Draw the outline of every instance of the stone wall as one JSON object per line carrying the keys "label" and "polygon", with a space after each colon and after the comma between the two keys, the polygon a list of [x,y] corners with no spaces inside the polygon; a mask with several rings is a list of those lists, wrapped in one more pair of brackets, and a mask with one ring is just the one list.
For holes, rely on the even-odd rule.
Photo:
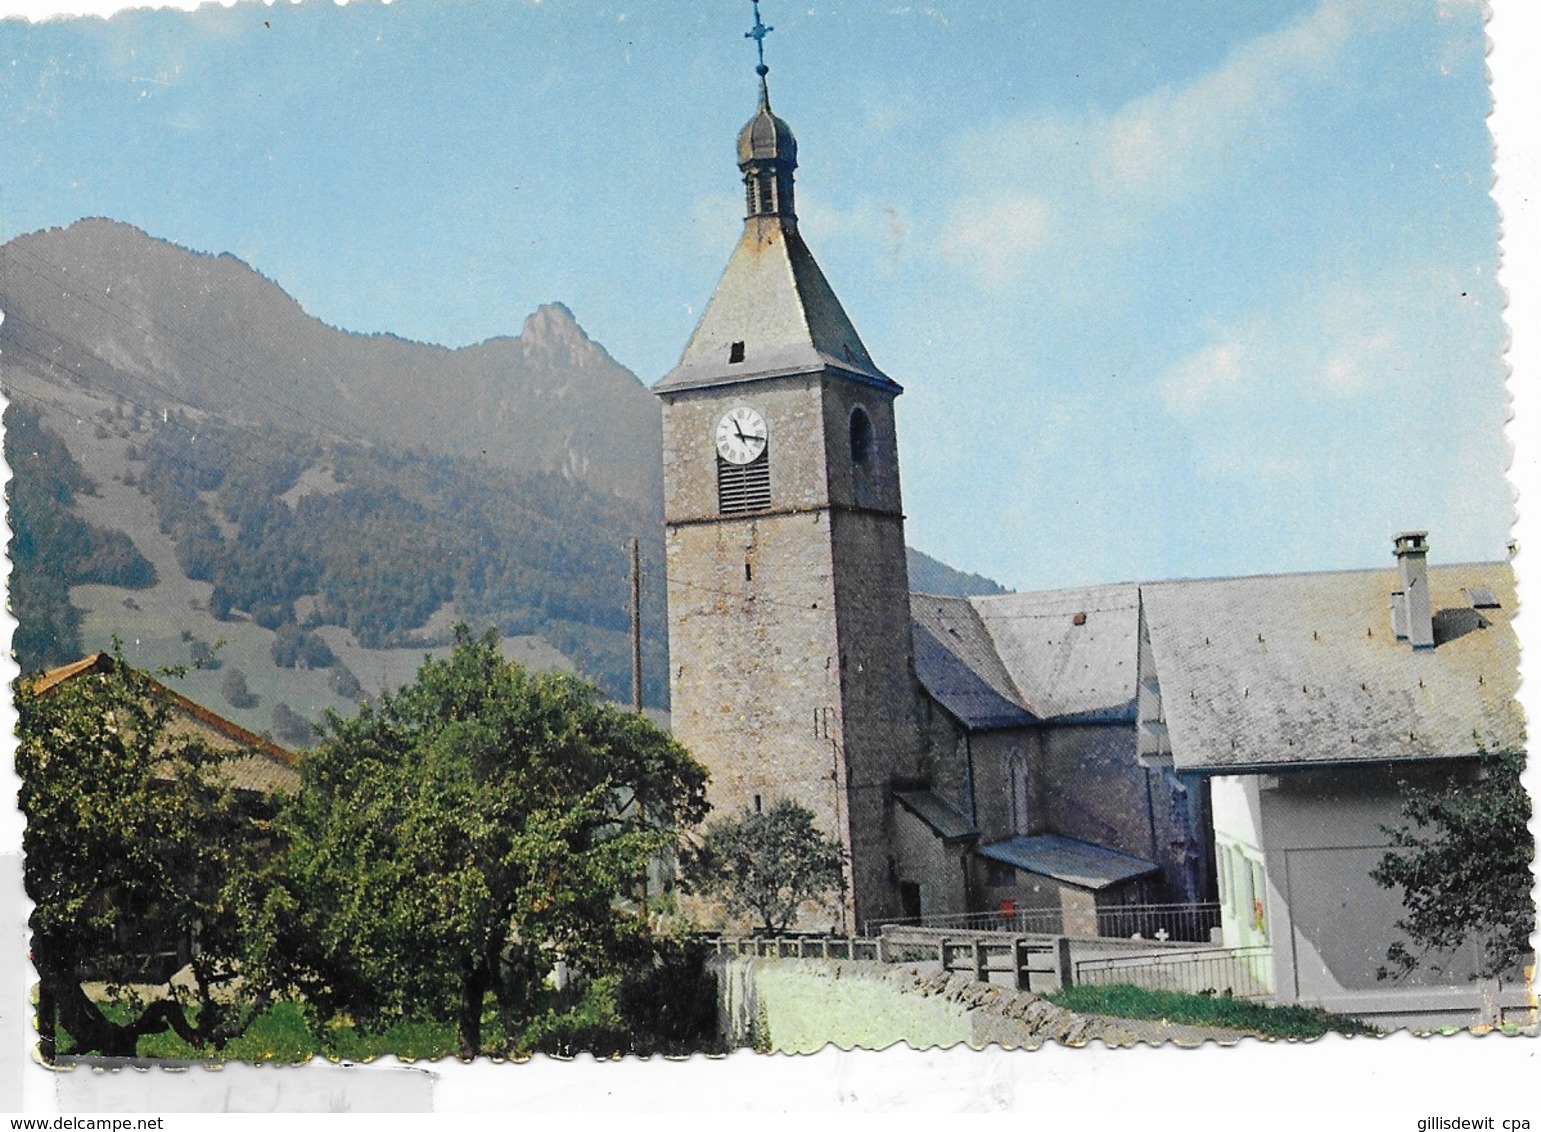
{"label": "stone wall", "polygon": [[1035,995],[972,981],[967,976],[914,967],[863,962],[795,960],[719,956],[710,961],[719,984],[719,1016],[722,1035],[730,1046],[751,1047],[764,1052],[810,1053],[832,1043],[842,1049],[880,1049],[901,1041],[918,1049],[965,1044],[978,1048],[994,1044],[1009,1048],[1036,1048],[1050,1041],[1078,1047],[1096,1039],[1113,1046],[1172,1041],[1191,1046],[1210,1040],[1236,1040],[1234,1033],[1140,1021],[1078,1015]]}

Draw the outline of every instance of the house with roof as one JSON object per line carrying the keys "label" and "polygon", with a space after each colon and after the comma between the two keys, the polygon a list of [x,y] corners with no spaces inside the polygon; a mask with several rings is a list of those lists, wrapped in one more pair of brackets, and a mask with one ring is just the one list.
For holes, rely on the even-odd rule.
{"label": "house with roof", "polygon": [[[1456,955],[1394,982],[1378,976],[1403,911],[1399,893],[1379,887],[1369,875],[1391,843],[1386,828],[1402,826],[1401,805],[1409,786],[1446,788],[1480,780],[1482,752],[1524,747],[1524,720],[1519,704],[1514,575],[1507,562],[1429,567],[1427,534],[1413,531],[1395,538],[1397,568],[1164,583],[1141,586],[1138,737],[1142,762],[1207,782],[1211,801],[1223,937],[1229,946],[1267,946],[1258,973],[1278,1002],[1307,1004],[1392,1025],[1472,1022],[1493,990],[1473,984],[1474,955]],[[1486,1012],[1533,1010],[1518,970]]]}
{"label": "house with roof", "polygon": [[[267,825],[281,796],[297,794],[301,782],[295,755],[264,737],[250,731],[191,700],[151,677],[141,675],[145,689],[170,709],[163,740],[169,744],[191,739],[218,756],[217,771],[236,794],[237,812],[249,826],[248,836],[259,846],[271,843]],[[152,906],[120,917],[113,942],[114,954],[101,956],[99,976],[160,983],[191,960],[195,941],[170,929]],[[101,652],[26,680],[29,691],[41,700],[61,694],[72,686],[112,672],[119,661],[110,653]],[[151,771],[160,780],[170,780],[170,767]],[[109,890],[98,898],[115,902],[119,894]]]}
{"label": "house with roof", "polygon": [[1403,913],[1401,894],[1378,886],[1370,874],[1389,847],[1409,786],[1445,788],[1479,780],[1483,752],[1523,747],[1513,571],[1506,562],[1429,567],[1426,532],[1396,536],[1396,568],[1122,585],[972,598],[912,597],[915,661],[927,733],[926,785],[897,793],[897,873],[926,921],[967,910],[981,923],[1083,935],[1155,935],[1246,948],[1256,981],[1279,1002],[1315,1005],[1391,1025],[1467,1024],[1484,1012],[1530,1010],[1519,970],[1491,1003],[1471,980],[1475,955],[1457,955],[1393,981],[1380,976]]}
{"label": "house with roof", "polygon": [[[144,677],[149,690],[173,709],[167,733],[172,737],[194,736],[214,751],[224,754],[220,766],[227,781],[238,793],[253,801],[294,794],[299,790],[299,774],[294,753],[195,702],[151,677]],[[99,652],[80,660],[42,673],[28,681],[28,687],[38,698],[47,698],[75,681],[111,671],[117,662],[110,653]]]}

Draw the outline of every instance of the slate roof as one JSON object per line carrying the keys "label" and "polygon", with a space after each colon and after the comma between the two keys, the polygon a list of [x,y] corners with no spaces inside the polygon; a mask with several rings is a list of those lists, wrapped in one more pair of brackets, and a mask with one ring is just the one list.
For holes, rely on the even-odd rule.
{"label": "slate roof", "polygon": [[977,611],[966,598],[912,594],[911,603],[913,649],[917,675],[931,697],[971,731],[1026,726],[1035,720],[1016,690]]}
{"label": "slate roof", "polygon": [[[1131,583],[1032,593],[983,596],[970,599],[1023,705],[1039,719],[1064,723],[1134,720],[1138,658],[1138,586]],[[1075,624],[1078,614],[1085,614],[1083,624]]]}
{"label": "slate roof", "polygon": [[980,832],[970,820],[932,791],[906,791],[895,793],[894,797],[902,806],[920,820],[945,843],[956,843],[975,840],[980,836]]}
{"label": "slate roof", "polygon": [[[177,727],[177,716],[183,725],[200,728],[231,744],[234,748],[221,764],[227,779],[236,789],[266,794],[296,792],[300,783],[294,753],[198,704],[150,677],[145,678],[154,693],[170,702],[174,710],[173,727]],[[82,660],[44,672],[30,681],[30,689],[40,697],[52,696],[63,684],[92,673],[110,671],[115,661],[109,653],[100,652]]]}
{"label": "slate roof", "polygon": [[[677,367],[653,387],[660,394],[730,382],[735,383],[830,369],[862,382],[898,392],[900,387],[878,369],[795,226],[778,217],[750,220]],[[730,349],[737,343],[743,343],[743,361],[730,364]]]}
{"label": "slate roof", "polygon": [[1049,834],[1029,837],[1019,836],[981,846],[976,850],[980,855],[1022,870],[1086,889],[1097,891],[1119,883],[1158,872],[1158,867],[1150,862],[1095,845],[1059,835]]}
{"label": "slate roof", "polygon": [[[1523,746],[1524,718],[1517,702],[1519,649],[1511,621],[1516,608],[1514,574],[1507,563],[1429,566],[1429,584],[1435,619],[1435,648],[1417,650],[1392,636],[1387,603],[1398,585],[1396,569],[1386,569],[1159,583],[1141,588],[1174,765],[1181,770],[1268,769],[1316,764],[1411,760],[1471,755],[1480,747]],[[1499,606],[1474,610],[1470,593],[1486,588]]]}

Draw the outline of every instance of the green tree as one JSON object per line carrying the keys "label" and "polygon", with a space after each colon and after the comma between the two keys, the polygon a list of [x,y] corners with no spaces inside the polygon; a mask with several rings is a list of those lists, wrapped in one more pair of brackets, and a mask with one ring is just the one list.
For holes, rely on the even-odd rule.
{"label": "green tree", "polygon": [[275,739],[287,747],[298,748],[310,745],[314,738],[314,730],[308,720],[290,707],[287,703],[280,701],[274,705],[272,716],[272,729]]}
{"label": "green tree", "polygon": [[4,455],[12,474],[4,489],[12,536],[7,549],[12,565],[8,595],[10,608],[19,623],[11,645],[21,670],[28,673],[65,662],[79,655],[81,611],[69,603],[70,586],[94,582],[142,589],[155,583],[155,570],[122,531],[104,529],[82,520],[74,511],[76,496],[95,494],[95,486],[56,433],[42,426],[37,411],[13,401],[4,412]]}
{"label": "green tree", "polygon": [[1484,756],[1482,779],[1439,790],[1408,786],[1402,808],[1403,826],[1384,829],[1394,844],[1370,875],[1381,887],[1402,889],[1406,916],[1396,922],[1412,944],[1396,940],[1387,951],[1389,965],[1378,972],[1380,978],[1405,976],[1424,964],[1435,970],[1468,941],[1477,943],[1478,959],[1472,978],[1504,978],[1530,953],[1530,938],[1535,928],[1535,906],[1531,899],[1534,843],[1528,829],[1532,805],[1521,780],[1525,759],[1523,751],[1505,750]]}
{"label": "green tree", "polygon": [[818,830],[808,809],[789,799],[780,799],[760,813],[750,809],[708,825],[702,844],[687,864],[692,885],[704,894],[720,901],[734,915],[753,913],[767,932],[780,932],[790,927],[805,904],[827,909],[835,907],[845,890],[843,849],[838,842]]}
{"label": "green tree", "polygon": [[220,682],[221,694],[231,706],[239,709],[254,708],[259,702],[259,697],[250,690],[245,673],[239,668],[232,667],[225,670]]}
{"label": "green tree", "polygon": [[559,955],[575,968],[596,970],[608,955],[634,948],[643,926],[617,906],[618,895],[631,892],[651,856],[672,846],[677,828],[704,815],[704,772],[679,745],[644,719],[600,703],[593,687],[565,673],[532,674],[502,658],[495,631],[476,639],[461,625],[450,657],[426,660],[414,683],[347,720],[330,713],[319,747],[302,758],[303,789],[282,823],[292,845],[287,886],[267,908],[271,936],[295,957],[287,977],[323,1015],[344,1009],[360,1024],[382,1026],[407,1018],[454,1023],[461,1057],[479,1054],[485,998],[495,994],[510,1036],[530,1014],[540,982]]}
{"label": "green tree", "polygon": [[[52,687],[27,678],[15,682],[20,800],[25,817],[25,889],[35,905],[30,917],[32,958],[40,981],[40,1016],[47,1041],[55,1015],[77,1051],[131,1057],[140,1037],[170,1029],[195,1046],[218,1048],[244,1030],[266,1001],[251,978],[235,981],[246,939],[243,926],[254,918],[261,884],[262,803],[239,797],[219,769],[223,756],[193,737],[170,729],[171,705],[146,676],[128,667],[115,647],[110,662]],[[110,987],[107,1003],[87,996],[82,984],[88,980],[116,980],[143,954],[184,944],[196,935],[197,946],[190,949],[191,991],[168,989],[162,996],[143,1000],[124,987]]]}

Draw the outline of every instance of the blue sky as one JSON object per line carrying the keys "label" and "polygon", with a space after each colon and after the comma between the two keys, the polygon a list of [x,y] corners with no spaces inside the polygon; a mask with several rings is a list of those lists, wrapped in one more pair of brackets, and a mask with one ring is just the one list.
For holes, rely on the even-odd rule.
{"label": "blue sky", "polygon": [[[1501,559],[1509,536],[1503,342],[1481,8],[1468,0],[1324,0],[1168,3],[1025,0],[1021,3],[763,0],[773,106],[798,134],[801,228],[876,359],[900,383],[900,441],[910,542],[957,565],[1024,589],[1107,581],[1387,565],[1394,531],[1429,528],[1435,560]],[[674,364],[739,232],[742,200],[732,143],[755,100],[749,2],[397,2],[246,6],[0,26],[0,239],[90,215],[110,215],[187,247],[238,254],[330,324],[455,345],[515,332],[538,303],[560,299],[608,350],[650,385]]]}

